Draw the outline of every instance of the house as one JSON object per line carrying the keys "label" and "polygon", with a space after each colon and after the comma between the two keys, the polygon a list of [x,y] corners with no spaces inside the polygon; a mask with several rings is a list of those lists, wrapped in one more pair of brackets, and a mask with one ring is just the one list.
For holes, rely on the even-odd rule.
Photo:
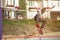
{"label": "house", "polygon": [[[59,0],[25,0],[26,1],[26,10],[20,10],[20,6],[19,6],[19,0],[1,0],[1,7],[2,7],[2,9],[4,9],[4,10],[2,10],[3,11],[2,13],[3,13],[4,16],[3,17],[5,18],[6,17],[6,18],[14,19],[17,18],[17,16],[19,16],[18,13],[20,13],[20,11],[26,11],[26,14],[27,16],[26,17],[27,17],[27,19],[31,19],[34,18],[34,16],[37,14],[37,10],[36,10],[37,8],[42,9],[42,8],[50,6],[49,7],[51,7],[55,5],[55,7],[53,9],[51,9],[51,11],[46,12],[43,15],[44,18],[49,18],[49,19],[60,19],[60,1]],[[20,10],[20,11],[19,10]],[[54,17],[55,16],[55,17]]]}
{"label": "house", "polygon": [[26,4],[27,10],[27,18],[30,19],[34,18],[34,16],[35,16],[37,12],[36,8],[39,8],[43,6],[39,4],[42,4],[42,0],[27,0],[27,6]]}
{"label": "house", "polygon": [[56,5],[55,6],[50,12],[50,19],[56,20],[60,20],[60,0],[51,0],[49,4],[50,4],[50,6]]}
{"label": "house", "polygon": [[[27,18],[30,19],[34,18],[34,17],[36,14],[37,13],[36,8],[40,8],[40,9],[44,7],[49,7],[47,6],[51,7],[55,5],[56,6],[52,9],[50,10],[52,11],[45,12],[43,15],[44,18],[53,19],[58,19],[56,20],[60,19],[60,0],[27,0]],[[55,14],[55,18],[54,16]]]}
{"label": "house", "polygon": [[[19,9],[19,0],[1,0],[3,2],[1,3],[2,7],[4,10],[3,10],[3,15],[4,15],[3,17],[6,18],[14,19],[17,18],[17,13],[19,13],[19,11],[20,9]],[[34,18],[35,15],[36,15],[37,12],[36,8],[41,8],[44,7],[44,2],[45,2],[45,0],[26,0],[26,3],[27,5],[26,5],[26,11],[27,13],[26,14],[27,15],[27,19],[31,19]],[[45,15],[44,17],[46,16],[46,14],[44,14]],[[47,4],[45,4],[46,6]],[[17,10],[18,10],[18,11]],[[17,12],[16,11],[17,11]]]}
{"label": "house", "polygon": [[19,6],[19,0],[1,0],[2,13],[4,18],[8,18],[12,19],[16,18],[16,11],[18,11],[20,7]]}
{"label": "house", "polygon": [[[30,19],[34,18],[34,17],[37,13],[37,8],[41,9],[40,10],[44,7],[50,6],[48,5],[50,0],[27,0],[27,18]],[[44,18],[50,18],[50,13],[49,12],[45,12],[43,15]],[[49,14],[48,15],[48,13],[49,13]]]}

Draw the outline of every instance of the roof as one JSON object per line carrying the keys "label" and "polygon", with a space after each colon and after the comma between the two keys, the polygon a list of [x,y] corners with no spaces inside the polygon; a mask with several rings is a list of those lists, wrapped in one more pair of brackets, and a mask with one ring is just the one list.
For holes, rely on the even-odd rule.
{"label": "roof", "polygon": [[[38,1],[38,0],[27,0],[27,1]],[[39,0],[40,1],[40,0]],[[41,1],[42,1],[42,0]]]}
{"label": "roof", "polygon": [[[43,1],[41,0],[27,0],[30,1]],[[50,0],[51,1],[60,1],[60,0]],[[49,1],[47,0],[45,0],[47,1]]]}
{"label": "roof", "polygon": [[50,0],[53,1],[60,1],[60,0]]}
{"label": "roof", "polygon": [[33,7],[29,7],[29,9],[39,9],[41,8]]}

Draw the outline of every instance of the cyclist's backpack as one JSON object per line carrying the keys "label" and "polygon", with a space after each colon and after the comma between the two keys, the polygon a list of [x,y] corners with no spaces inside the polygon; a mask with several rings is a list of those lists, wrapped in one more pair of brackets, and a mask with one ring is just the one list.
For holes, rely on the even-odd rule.
{"label": "cyclist's backpack", "polygon": [[35,22],[36,21],[37,15],[37,13],[34,17]]}

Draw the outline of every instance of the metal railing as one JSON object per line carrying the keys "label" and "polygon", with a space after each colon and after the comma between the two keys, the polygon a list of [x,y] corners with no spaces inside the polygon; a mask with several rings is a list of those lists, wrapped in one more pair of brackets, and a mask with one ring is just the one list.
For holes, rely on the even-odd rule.
{"label": "metal railing", "polygon": [[23,36],[9,36],[11,37],[7,36],[9,37],[6,36],[1,38],[3,39],[1,40],[60,40],[60,36],[38,36],[40,37],[36,36],[27,36],[29,37]]}

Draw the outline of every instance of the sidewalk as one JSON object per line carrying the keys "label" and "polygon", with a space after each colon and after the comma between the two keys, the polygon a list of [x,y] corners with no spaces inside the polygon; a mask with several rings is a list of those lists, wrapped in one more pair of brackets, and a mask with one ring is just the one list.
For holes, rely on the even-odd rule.
{"label": "sidewalk", "polygon": [[[54,32],[52,33],[47,33],[43,35],[36,34],[32,36],[3,36],[2,40],[60,40],[60,32]],[[34,36],[37,35],[39,36]]]}

